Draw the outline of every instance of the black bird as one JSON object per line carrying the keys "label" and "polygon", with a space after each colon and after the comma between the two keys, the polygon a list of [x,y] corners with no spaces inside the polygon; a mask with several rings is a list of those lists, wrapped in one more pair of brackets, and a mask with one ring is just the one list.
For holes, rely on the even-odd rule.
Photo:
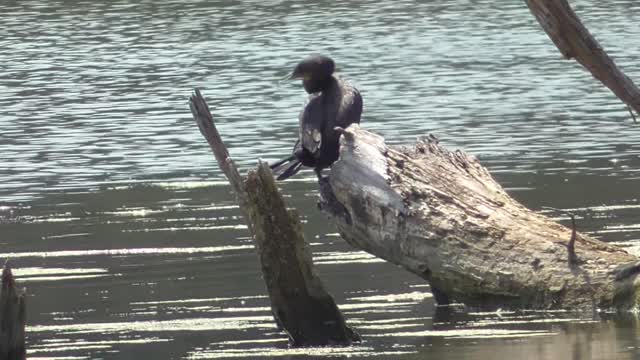
{"label": "black bird", "polygon": [[310,94],[309,99],[299,116],[299,138],[294,147],[292,155],[272,165],[271,169],[276,169],[286,163],[291,162],[283,172],[278,176],[278,180],[283,180],[292,176],[298,172],[302,166],[313,167],[319,178],[322,169],[327,168],[339,158],[339,141],[340,133],[336,131],[335,127],[345,128],[354,123],[359,123],[363,107],[362,97],[356,88],[344,80],[334,76],[335,64],[331,58],[320,55],[314,55],[297,64],[289,78],[294,79],[302,79],[303,86],[306,92]]}

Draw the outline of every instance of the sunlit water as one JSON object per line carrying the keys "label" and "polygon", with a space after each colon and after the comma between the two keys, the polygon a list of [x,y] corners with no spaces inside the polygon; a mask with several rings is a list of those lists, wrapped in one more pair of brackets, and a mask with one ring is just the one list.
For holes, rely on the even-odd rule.
{"label": "sunlit water", "polygon": [[[569,209],[580,215],[579,229],[640,254],[638,185],[640,164],[640,132],[619,100],[574,63],[564,61],[521,1],[380,1],[318,2],[258,1],[15,1],[0,1],[0,259],[10,258],[20,283],[28,288],[28,342],[30,358],[83,359],[349,358],[440,359],[632,359],[640,357],[639,320],[632,314],[613,315],[564,312],[476,312],[466,308],[436,309],[428,287],[418,278],[346,245],[317,210],[314,177],[307,173],[281,185],[291,205],[303,209],[305,231],[312,246],[319,273],[353,327],[363,335],[364,343],[348,348],[287,349],[285,337],[275,329],[253,247],[233,197],[189,114],[187,99],[194,87],[202,87],[233,157],[245,170],[260,158],[272,161],[287,154],[296,136],[297,114],[306,97],[298,84],[278,81],[299,59],[315,51],[335,57],[340,71],[358,86],[365,100],[364,126],[385,136],[390,143],[409,143],[419,136],[434,132],[447,147],[463,149],[477,155],[512,195],[534,210],[546,206]],[[604,1],[571,1],[584,21],[630,78],[640,81],[640,3],[634,0]]]}

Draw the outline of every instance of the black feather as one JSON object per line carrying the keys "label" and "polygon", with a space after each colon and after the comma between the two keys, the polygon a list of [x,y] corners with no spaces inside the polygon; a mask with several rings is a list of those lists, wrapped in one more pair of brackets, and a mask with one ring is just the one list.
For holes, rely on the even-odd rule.
{"label": "black feather", "polygon": [[301,162],[296,160],[281,174],[277,177],[277,180],[284,180],[294,175],[300,170],[302,166]]}

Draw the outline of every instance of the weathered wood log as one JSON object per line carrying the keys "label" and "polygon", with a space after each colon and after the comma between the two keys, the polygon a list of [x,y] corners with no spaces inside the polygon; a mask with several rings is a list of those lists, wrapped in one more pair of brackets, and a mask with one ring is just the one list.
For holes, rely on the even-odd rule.
{"label": "weathered wood log", "polygon": [[566,59],[574,58],[588,70],[595,78],[599,80],[627,105],[640,114],[640,91],[633,81],[620,71],[614,62],[600,45],[587,30],[566,0],[525,0],[530,10],[545,31]]}
{"label": "weathered wood log", "polygon": [[[386,145],[383,138],[352,125],[342,133],[340,159],[333,165],[328,178],[321,187],[321,208],[334,219],[343,238],[353,246],[405,268],[427,280],[439,303],[454,301],[473,306],[496,308],[505,307],[554,309],[559,308],[610,308],[627,309],[638,304],[640,259],[618,248],[579,233],[572,236],[572,230],[526,208],[510,197],[475,158],[460,151],[450,152],[444,149],[431,137],[420,140],[414,147],[393,148]],[[575,257],[567,252],[571,242],[575,247]]]}
{"label": "weathered wood log", "polygon": [[15,282],[10,267],[5,264],[2,274],[2,284],[0,292],[0,359],[5,360],[22,360],[26,359],[25,335],[26,307],[25,294],[16,289]]}
{"label": "weathered wood log", "polygon": [[287,332],[293,346],[349,345],[360,337],[347,325],[335,302],[314,272],[311,254],[304,238],[298,215],[295,210],[287,210],[283,197],[278,190],[273,176],[268,164],[260,162],[257,168],[249,172],[246,179],[240,175],[219,135],[208,107],[200,92],[196,90],[190,101],[191,111],[203,135],[210,145],[220,167],[227,177],[233,188],[258,250],[263,276],[266,283],[271,303],[272,312],[278,326]]}

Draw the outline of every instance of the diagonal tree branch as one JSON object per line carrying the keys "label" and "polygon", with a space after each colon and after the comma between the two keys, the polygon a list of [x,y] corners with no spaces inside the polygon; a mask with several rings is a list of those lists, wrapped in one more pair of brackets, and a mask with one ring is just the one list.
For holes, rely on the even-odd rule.
{"label": "diagonal tree branch", "polygon": [[637,113],[640,113],[640,90],[629,77],[619,70],[615,63],[582,23],[566,0],[525,0],[530,10],[545,31],[566,59],[573,58],[589,71],[619,98]]}
{"label": "diagonal tree branch", "polygon": [[243,180],[229,154],[213,121],[213,117],[207,104],[199,90],[195,88],[195,93],[190,99],[190,109],[197,123],[201,133],[207,141],[221,169],[229,181],[240,201],[246,203],[246,197],[243,188]]}

